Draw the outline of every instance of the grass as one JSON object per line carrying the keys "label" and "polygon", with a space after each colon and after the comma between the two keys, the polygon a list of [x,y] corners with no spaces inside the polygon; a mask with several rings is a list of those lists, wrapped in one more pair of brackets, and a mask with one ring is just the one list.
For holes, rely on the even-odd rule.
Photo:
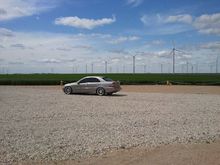
{"label": "grass", "polygon": [[114,80],[118,80],[123,84],[166,84],[167,80],[173,84],[194,85],[220,85],[220,74],[6,74],[0,74],[0,85],[59,85],[61,80],[65,83],[76,81],[83,77],[90,75],[95,75],[106,76],[113,79]]}

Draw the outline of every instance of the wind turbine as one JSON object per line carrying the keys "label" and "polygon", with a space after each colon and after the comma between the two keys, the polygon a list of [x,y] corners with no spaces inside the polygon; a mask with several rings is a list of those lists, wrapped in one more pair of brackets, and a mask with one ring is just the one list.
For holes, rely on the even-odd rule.
{"label": "wind turbine", "polygon": [[[108,59],[104,60],[105,66],[105,73],[113,72],[112,71],[112,66],[110,66],[114,63],[113,60],[114,62],[114,57],[108,57],[106,58]],[[119,66],[115,65],[118,66],[116,68],[116,73],[118,69],[117,68]]]}
{"label": "wind turbine", "polygon": [[[141,60],[139,59],[143,60],[141,57],[141,56],[144,57],[144,56],[141,52],[141,54],[138,52],[137,51],[135,55],[132,55],[133,63],[133,74],[135,74],[136,73],[136,57],[138,57],[140,58],[137,58],[137,60]],[[145,68],[146,68],[146,66],[144,66]],[[145,70],[147,69],[144,69],[144,71]],[[144,65],[145,65],[145,64],[144,63]]]}
{"label": "wind turbine", "polygon": [[173,73],[175,73],[175,58],[176,52],[184,53],[186,53],[182,51],[175,48],[175,43],[176,42],[172,41],[173,46],[172,50],[170,54],[172,54],[172,61],[173,69]]}

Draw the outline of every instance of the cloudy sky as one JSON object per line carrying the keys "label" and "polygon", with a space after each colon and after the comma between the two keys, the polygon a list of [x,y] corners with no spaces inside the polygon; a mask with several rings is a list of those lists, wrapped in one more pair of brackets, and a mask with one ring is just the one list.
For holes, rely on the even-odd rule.
{"label": "cloudy sky", "polygon": [[176,51],[176,72],[187,72],[216,72],[216,62],[220,53],[220,0],[214,0],[204,1],[200,0],[185,0],[183,1],[171,0],[77,0],[0,0],[0,73],[71,73],[75,72],[79,73],[86,72],[105,72],[105,61],[107,61],[108,72],[132,72],[132,56],[136,56],[136,72],[172,72],[172,56],[171,52],[174,45],[180,51]]}

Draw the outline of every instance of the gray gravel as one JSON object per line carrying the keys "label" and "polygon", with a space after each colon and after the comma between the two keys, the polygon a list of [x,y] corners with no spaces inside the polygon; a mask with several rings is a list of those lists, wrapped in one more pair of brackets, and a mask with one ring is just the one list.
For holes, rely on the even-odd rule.
{"label": "gray gravel", "polygon": [[220,95],[196,94],[176,94],[142,93],[125,93],[121,92],[114,96],[106,96],[102,97],[93,95],[65,95],[61,90],[56,87],[30,87],[0,86],[0,164],[10,162],[23,160],[27,161],[34,160],[56,160],[77,159],[87,157],[96,154],[101,154],[111,149],[123,148],[127,148],[135,146],[156,146],[169,143],[210,142],[220,138]]}

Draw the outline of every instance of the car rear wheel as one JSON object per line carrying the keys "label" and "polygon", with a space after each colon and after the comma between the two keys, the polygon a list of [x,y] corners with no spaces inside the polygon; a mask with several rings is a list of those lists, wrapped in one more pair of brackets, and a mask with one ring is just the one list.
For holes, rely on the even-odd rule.
{"label": "car rear wheel", "polygon": [[72,93],[72,88],[69,86],[68,86],[64,88],[64,93],[68,95]]}
{"label": "car rear wheel", "polygon": [[96,93],[100,96],[106,95],[105,94],[105,89],[103,88],[98,88],[96,91]]}

